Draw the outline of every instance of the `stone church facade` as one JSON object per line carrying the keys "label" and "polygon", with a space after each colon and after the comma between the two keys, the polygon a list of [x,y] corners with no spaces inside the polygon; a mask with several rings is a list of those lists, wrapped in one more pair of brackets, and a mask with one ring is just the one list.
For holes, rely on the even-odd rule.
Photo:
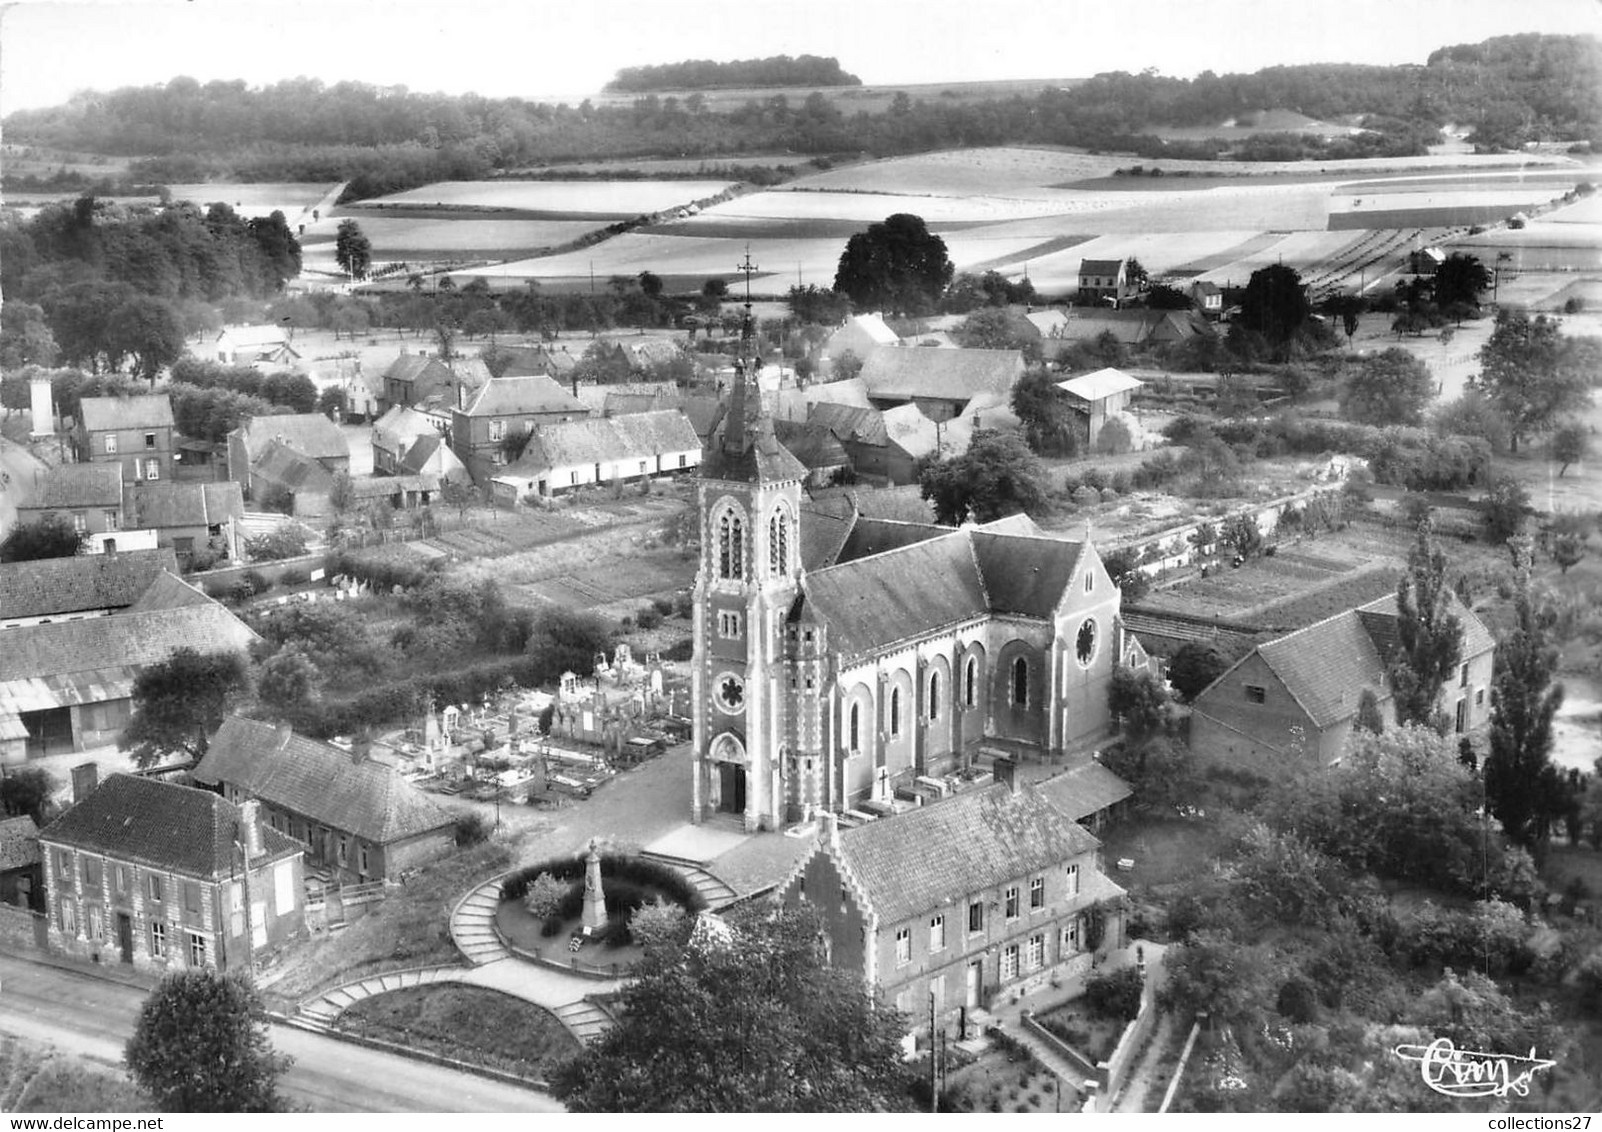
{"label": "stone church facade", "polygon": [[965,768],[981,753],[1050,756],[1091,747],[1111,729],[1107,689],[1116,666],[1145,667],[1146,654],[1121,622],[1119,593],[1091,542],[1045,538],[1025,516],[957,528],[869,519],[849,504],[814,504],[801,491],[807,470],[778,442],[743,374],[737,374],[722,435],[713,439],[700,481],[701,559],[694,591],[694,821],[722,812],[739,816],[747,830],[779,828],[821,811],[842,812],[870,800],[889,801],[896,788]]}

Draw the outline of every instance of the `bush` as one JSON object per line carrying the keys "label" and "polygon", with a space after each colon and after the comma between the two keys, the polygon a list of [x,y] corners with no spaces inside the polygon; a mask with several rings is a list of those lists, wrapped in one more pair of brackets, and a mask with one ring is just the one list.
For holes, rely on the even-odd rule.
{"label": "bush", "polygon": [[1125,1021],[1133,1020],[1139,1013],[1144,981],[1135,966],[1125,966],[1110,973],[1094,972],[1085,982],[1085,998],[1090,1010],[1103,1017]]}
{"label": "bush", "polygon": [[299,523],[284,523],[268,533],[246,539],[245,546],[248,559],[258,562],[278,561],[305,555],[311,533]]}
{"label": "bush", "polygon": [[664,614],[653,605],[639,611],[635,618],[635,622],[642,631],[650,631],[660,627],[664,619]]}
{"label": "bush", "polygon": [[249,587],[251,595],[259,595],[269,592],[274,586],[273,580],[259,571],[253,569],[245,571],[240,580]]}
{"label": "bush", "polygon": [[455,845],[465,848],[483,843],[491,836],[493,829],[490,820],[480,813],[472,812],[458,816],[455,823]]}

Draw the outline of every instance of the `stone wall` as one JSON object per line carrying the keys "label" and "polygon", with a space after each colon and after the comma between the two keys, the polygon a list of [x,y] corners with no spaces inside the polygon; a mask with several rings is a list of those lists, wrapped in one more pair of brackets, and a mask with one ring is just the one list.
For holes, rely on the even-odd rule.
{"label": "stone wall", "polygon": [[46,949],[48,937],[48,922],[45,916],[25,908],[0,903],[0,949],[10,953]]}

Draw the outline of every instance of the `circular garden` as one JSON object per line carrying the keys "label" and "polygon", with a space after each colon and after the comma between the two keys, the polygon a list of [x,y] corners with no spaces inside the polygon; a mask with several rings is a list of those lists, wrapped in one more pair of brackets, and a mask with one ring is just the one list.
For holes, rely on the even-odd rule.
{"label": "circular garden", "polygon": [[588,854],[549,859],[517,870],[503,881],[501,903],[494,918],[499,935],[519,954],[556,965],[605,974],[620,975],[642,956],[646,945],[659,939],[684,938],[696,913],[707,907],[704,898],[684,876],[668,865],[629,854],[600,854],[600,874],[606,914],[605,926],[585,937],[582,931]]}

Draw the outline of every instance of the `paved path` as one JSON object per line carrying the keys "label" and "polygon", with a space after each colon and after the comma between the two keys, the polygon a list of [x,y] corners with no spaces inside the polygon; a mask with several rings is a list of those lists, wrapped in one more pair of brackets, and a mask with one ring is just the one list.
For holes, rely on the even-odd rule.
{"label": "paved path", "polygon": [[1142,1057],[1130,1071],[1121,1093],[1115,1098],[1112,1111],[1118,1113],[1142,1113],[1155,1112],[1162,1101],[1162,1091],[1153,1089],[1157,1076],[1164,1068],[1163,1058],[1169,1051],[1176,1023],[1171,1012],[1160,1015],[1158,1024]]}

